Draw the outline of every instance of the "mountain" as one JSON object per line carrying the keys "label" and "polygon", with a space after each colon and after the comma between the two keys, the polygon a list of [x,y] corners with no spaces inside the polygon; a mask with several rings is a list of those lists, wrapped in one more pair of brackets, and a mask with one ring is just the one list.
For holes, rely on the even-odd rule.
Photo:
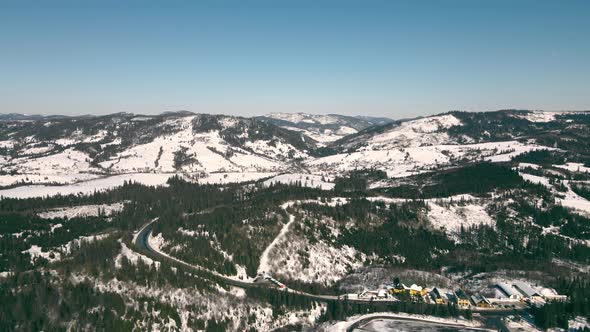
{"label": "mountain", "polygon": [[433,116],[376,124],[387,120],[343,116],[275,113],[265,117],[247,118],[229,116],[173,112],[150,116],[121,113],[103,116],[54,117],[10,115],[0,122],[0,185],[8,187],[26,184],[72,184],[99,178],[128,174],[178,174],[204,182],[248,181],[283,173],[296,174],[290,177],[282,177],[278,181],[290,181],[306,173],[328,179],[338,175],[360,169],[374,169],[386,172],[390,179],[452,167],[479,160],[498,162],[507,161],[523,153],[542,150],[568,150],[574,159],[583,162],[589,153],[587,131],[588,113],[578,112],[555,113],[509,110],[482,113],[452,112]]}
{"label": "mountain", "polygon": [[369,127],[357,133],[342,138],[329,144],[334,153],[308,162],[309,167],[318,171],[338,172],[359,169],[379,169],[387,172],[389,177],[401,177],[480,160],[486,160],[495,162],[508,161],[520,154],[533,151],[562,149],[570,152],[573,158],[584,161],[590,153],[588,146],[589,139],[587,131],[590,112],[541,112],[506,110],[504,111],[475,113],[465,112],[453,112],[421,118],[403,120],[380,126]]}
{"label": "mountain", "polygon": [[313,141],[301,133],[287,130],[258,120],[231,116],[183,113],[167,113],[156,116],[145,116],[122,113],[96,117],[38,117],[30,118],[12,117],[0,123],[1,185],[10,186],[20,182],[64,184],[104,176],[131,173],[172,173],[179,172],[193,176],[219,172],[229,173],[254,172],[283,172],[298,168],[297,162],[309,158],[313,151]]}
{"label": "mountain", "polygon": [[322,146],[329,142],[332,142],[341,138],[355,133],[366,128],[373,126],[386,124],[392,122],[393,120],[381,117],[357,116],[356,117],[333,114],[321,115],[302,113],[270,113],[270,114],[255,118],[293,131],[299,131],[312,138]]}
{"label": "mountain", "polygon": [[[567,325],[590,317],[590,156],[590,112],[501,111],[476,113],[455,111],[431,116],[387,122],[338,116],[274,115],[277,119],[172,112],[151,116],[122,113],[101,116],[55,117],[10,115],[0,122],[0,247],[0,304],[0,330],[134,330],[207,331],[338,330],[349,316],[391,311],[457,324],[495,329],[509,320],[525,314],[541,326]],[[484,307],[435,296],[435,289],[445,294],[458,289],[476,299],[484,297],[498,319],[490,320]],[[356,132],[321,144],[309,135],[322,126],[353,128]],[[509,299],[498,289],[499,285],[525,285],[526,291],[511,290],[517,299]]]}

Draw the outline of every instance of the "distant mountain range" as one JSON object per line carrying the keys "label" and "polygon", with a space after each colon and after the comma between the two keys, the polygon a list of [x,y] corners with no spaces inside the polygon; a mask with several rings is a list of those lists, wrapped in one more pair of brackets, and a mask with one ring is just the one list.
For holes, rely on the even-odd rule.
{"label": "distant mountain range", "polygon": [[[386,294],[390,304],[426,315],[460,313],[450,300],[433,311],[437,299],[387,291],[396,278],[416,289],[458,289],[502,303],[495,308],[513,315],[505,306],[505,297],[493,289],[498,282],[525,282],[540,292],[556,287],[573,301],[571,307],[584,308],[588,292],[565,286],[571,280],[587,281],[590,274],[590,113],[506,110],[482,113],[454,112],[403,120],[344,116],[276,113],[254,118],[181,112],[146,115],[123,113],[100,116],[48,116],[4,115],[0,123],[0,280],[9,286],[0,296],[9,304],[2,313],[19,321],[39,323],[29,315],[41,315],[48,327],[83,329],[116,320],[128,327],[179,330],[263,330],[305,330],[336,319],[330,306],[350,305],[348,315],[364,313],[380,306],[379,293]],[[21,304],[35,303],[33,310]]]}
{"label": "distant mountain range", "polygon": [[394,178],[445,168],[476,160],[505,161],[525,152],[550,149],[568,150],[574,159],[584,162],[590,154],[588,136],[589,112],[550,112],[506,110],[486,113],[451,112],[433,116],[395,121],[387,118],[359,117],[297,113],[273,113],[260,117],[248,118],[232,116],[171,112],[153,116],[122,113],[100,116],[49,116],[9,114],[0,117],[0,185],[9,186],[24,184],[58,184],[71,183],[110,175],[136,173],[180,173],[188,176],[205,177],[214,173],[251,173],[270,174],[299,172],[330,176],[357,169],[380,169]]}

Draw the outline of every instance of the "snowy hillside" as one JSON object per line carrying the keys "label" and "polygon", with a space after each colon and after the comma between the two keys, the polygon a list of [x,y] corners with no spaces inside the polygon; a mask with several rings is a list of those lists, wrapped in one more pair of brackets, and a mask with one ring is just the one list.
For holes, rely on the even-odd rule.
{"label": "snowy hillside", "polygon": [[273,113],[263,117],[249,118],[181,112],[149,116],[121,113],[98,117],[87,116],[79,117],[5,116],[0,125],[0,194],[9,197],[32,197],[35,189],[45,194],[91,192],[94,184],[100,185],[95,189],[106,189],[123,184],[123,179],[158,185],[164,184],[167,178],[176,174],[199,183],[222,183],[255,181],[282,174],[271,182],[289,183],[293,177],[314,178],[307,186],[316,186],[323,181],[359,169],[375,169],[385,171],[390,178],[399,178],[479,161],[506,162],[526,152],[555,150],[574,151],[584,154],[589,146],[574,142],[584,142],[590,116],[583,112],[498,111],[485,113],[455,112],[388,123],[387,119],[379,118],[305,114]]}
{"label": "snowy hillside", "polygon": [[[321,322],[333,320],[333,304],[346,293],[364,313],[363,301],[421,308],[437,305],[427,295],[411,297],[411,288],[461,287],[469,294],[494,298],[493,276],[511,271],[503,280],[539,281],[571,297],[574,291],[562,290],[558,280],[588,280],[590,268],[590,115],[583,113],[546,113],[518,111],[482,113],[455,112],[371,126],[322,146],[305,134],[311,130],[293,126],[342,126],[338,116],[275,115],[278,121],[292,121],[290,126],[231,116],[171,113],[154,116],[117,114],[101,117],[12,117],[0,122],[0,229],[0,281],[12,286],[2,296],[4,303],[48,302],[47,321],[62,314],[67,318],[54,324],[76,330],[110,321],[140,330],[314,330]],[[386,291],[397,278],[410,287],[409,294]],[[113,326],[106,330],[127,330]]]}
{"label": "snowy hillside", "polygon": [[213,173],[236,173],[282,172],[292,169],[295,161],[308,158],[311,150],[302,134],[285,130],[263,122],[237,117],[182,113],[171,113],[158,116],[137,116],[129,114],[117,114],[101,117],[95,117],[23,120],[7,120],[0,123],[0,186],[12,186],[24,184],[72,184],[100,177],[132,173],[180,173],[195,177],[205,177]]}

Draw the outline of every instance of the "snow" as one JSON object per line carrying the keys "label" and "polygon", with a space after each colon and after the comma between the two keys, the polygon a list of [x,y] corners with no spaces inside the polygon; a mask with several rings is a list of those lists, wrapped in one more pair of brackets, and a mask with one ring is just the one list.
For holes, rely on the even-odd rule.
{"label": "snow", "polygon": [[63,224],[59,223],[57,224],[55,224],[51,226],[50,232],[52,233],[57,229],[63,227]]}
{"label": "snow", "polygon": [[[299,129],[303,134],[311,138],[317,142],[319,146],[324,146],[328,143],[336,141],[344,137],[358,132],[356,129],[346,126],[339,126],[337,130],[328,129],[314,128],[310,128],[306,130]],[[282,127],[288,129],[293,127]]]}
{"label": "snow", "polygon": [[452,115],[443,115],[424,118],[403,122],[399,125],[381,134],[376,135],[369,139],[367,145],[366,149],[370,150],[381,149],[384,147],[389,147],[394,144],[398,147],[414,147],[426,145],[434,145],[449,141],[449,135],[441,130],[462,125],[461,121]]}
{"label": "snow", "polygon": [[526,115],[518,116],[520,118],[525,119],[531,122],[539,123],[543,123],[550,122],[555,120],[555,116],[560,113],[558,112],[557,112],[535,111],[530,111],[532,112],[527,112]]}
{"label": "snow", "polygon": [[252,149],[255,153],[276,159],[282,159],[291,152],[293,154],[293,158],[306,158],[309,156],[307,154],[298,150],[291,145],[281,142],[273,142],[265,140],[258,140],[256,141],[248,141],[243,145],[246,147]]}
{"label": "snow", "polygon": [[9,189],[0,190],[0,197],[9,198],[24,198],[41,197],[61,195],[78,194],[82,194],[86,195],[91,194],[96,191],[106,191],[123,185],[125,181],[130,181],[152,186],[161,186],[166,185],[167,180],[176,174],[139,173],[132,173],[101,178],[77,183],[69,185],[58,186],[36,185],[21,186]]}
{"label": "snow", "polygon": [[[341,279],[350,271],[361,267],[365,259],[365,255],[346,245],[338,248],[334,247],[322,240],[316,241],[312,244],[307,238],[299,236],[291,231],[292,225],[296,220],[295,216],[289,213],[289,222],[285,224],[278,235],[264,251],[261,257],[258,269],[258,274],[267,273],[275,274],[279,277],[313,283],[318,283],[330,285]],[[302,203],[309,203],[324,204],[333,206],[342,202],[339,198],[326,202],[316,200],[296,201],[289,201],[281,205],[283,209]],[[338,236],[338,231],[331,220],[321,220],[327,227],[332,228],[332,236]],[[302,250],[306,254],[301,254]]]}
{"label": "snow", "polygon": [[301,173],[289,173],[275,176],[263,182],[264,186],[269,186],[278,183],[286,184],[290,184],[301,183],[302,186],[312,188],[319,188],[323,190],[331,190],[334,188],[335,184],[326,180],[326,177],[318,175],[309,174]]}
{"label": "snow", "polygon": [[78,173],[84,173],[99,172],[100,170],[90,165],[91,158],[85,153],[71,148],[66,149],[66,150],[45,156],[36,157],[28,156],[21,154],[17,157],[9,160],[4,163],[3,167],[5,171],[17,170],[20,173],[24,174],[55,175],[69,175],[74,170]]}
{"label": "snow", "polygon": [[[282,228],[279,233],[267,247],[263,252],[261,256],[259,266],[257,270],[258,274],[268,273],[271,269],[269,261],[269,255],[272,250],[282,241],[288,231],[290,226],[296,221],[295,216],[289,213],[289,220]],[[283,208],[286,208],[287,205],[283,205]]]}
{"label": "snow", "polygon": [[20,151],[20,155],[23,156],[41,154],[51,151],[54,147],[54,145],[50,144],[46,146],[42,146],[28,147]]}
{"label": "snow", "polygon": [[580,213],[586,216],[590,216],[590,202],[584,198],[576,194],[570,187],[571,181],[567,180],[563,181],[563,184],[567,187],[567,191],[563,193],[561,192],[557,192],[554,187],[550,184],[549,179],[545,177],[532,175],[523,173],[519,173],[521,177],[527,181],[538,184],[540,184],[552,190],[557,195],[556,202],[560,204],[565,207],[569,208],[576,212]]}
{"label": "snow", "polygon": [[582,316],[577,316],[573,319],[568,320],[568,328],[571,330],[582,330],[585,328],[590,329],[590,324],[586,318]]}
{"label": "snow", "polygon": [[[195,115],[170,118],[155,124],[153,130],[159,134],[150,141],[138,140],[140,143],[126,147],[95,166],[91,162],[92,158],[86,153],[75,149],[78,143],[98,143],[104,148],[113,145],[121,145],[122,141],[121,137],[111,137],[106,130],[101,130],[93,135],[84,135],[82,130],[78,129],[67,137],[63,137],[53,141],[38,142],[34,136],[21,140],[18,152],[14,158],[9,154],[0,157],[0,165],[5,172],[12,175],[0,175],[0,186],[8,187],[39,184],[50,185],[73,185],[72,188],[65,186],[56,191],[52,188],[40,187],[32,187],[0,192],[7,197],[34,197],[48,195],[75,193],[88,191],[76,187],[94,184],[100,190],[100,177],[107,175],[118,175],[155,173],[167,178],[166,174],[185,174],[190,177],[201,178],[203,183],[222,183],[252,181],[284,172],[290,168],[292,158],[309,159],[307,152],[299,150],[281,139],[261,140],[248,140],[247,132],[237,136],[245,140],[243,145],[226,142],[219,130],[197,132],[192,124],[201,116]],[[223,128],[236,127],[241,120],[228,116],[217,119]],[[0,147],[14,148],[15,142],[8,140],[0,142]],[[177,164],[179,154],[182,154],[182,165]],[[135,120],[145,118],[136,116]],[[87,182],[95,179],[99,182]]]}
{"label": "snow", "polygon": [[116,203],[112,204],[108,204],[86,205],[79,206],[65,207],[53,209],[36,214],[40,217],[45,219],[60,218],[70,219],[72,218],[87,217],[91,216],[95,217],[99,215],[99,211],[103,212],[104,216],[110,216],[123,210],[125,204],[121,203]]}
{"label": "snow", "polygon": [[296,113],[292,113],[274,112],[266,115],[266,117],[272,118],[285,121],[291,122],[296,124],[303,123],[315,123],[325,125],[333,124],[337,124],[341,122],[341,120],[338,116],[330,115],[321,115],[302,113],[303,112]]}
{"label": "snow", "polygon": [[555,167],[567,170],[573,172],[581,172],[586,173],[590,172],[590,167],[585,167],[584,164],[580,163],[574,163],[570,162],[563,165],[552,165]]}
{"label": "snow", "polygon": [[520,169],[531,168],[536,170],[540,169],[541,166],[537,165],[538,164],[524,163],[519,163],[518,165],[518,169]]}
{"label": "snow", "polygon": [[428,218],[431,224],[435,227],[444,230],[448,233],[457,236],[462,227],[467,230],[471,227],[483,225],[492,226],[495,224],[494,220],[486,211],[486,204],[448,204],[440,205],[430,201],[428,203],[429,210],[428,213]]}
{"label": "snow", "polygon": [[154,265],[159,270],[161,263],[157,261],[155,261],[148,257],[138,253],[132,250],[124,243],[120,241],[121,247],[121,251],[115,259],[115,264],[116,268],[121,269],[121,261],[123,257],[129,260],[132,264],[136,265],[140,260],[144,264],[150,266]]}
{"label": "snow", "polygon": [[[337,248],[328,244],[324,241],[318,241],[312,244],[307,240],[294,236],[288,236],[286,240],[278,244],[271,257],[267,271],[283,278],[301,281],[309,283],[317,283],[327,285],[332,285],[352,271],[362,267],[366,256],[355,249],[347,245]],[[302,258],[298,252],[304,250],[308,256],[307,258]]]}
{"label": "snow", "polygon": [[0,141],[0,149],[12,149],[14,146],[14,141],[10,140],[2,140],[4,141]]}
{"label": "snow", "polygon": [[[220,132],[216,130],[199,133],[193,131],[193,121],[197,116],[188,116],[165,121],[160,126],[167,128],[174,128],[175,132],[161,135],[148,143],[136,145],[119,153],[110,159],[99,164],[103,167],[117,173],[158,171],[162,172],[173,172],[180,171],[188,173],[201,172],[207,173],[222,172],[267,172],[282,169],[287,166],[281,161],[290,150],[297,156],[306,157],[290,145],[278,141],[273,143],[261,140],[253,141],[246,141],[246,147],[252,149],[255,153],[236,147],[232,147],[220,136]],[[182,151],[190,161],[179,170],[175,166],[175,155]],[[220,120],[222,125],[231,126],[235,119],[228,117]]]}
{"label": "snow", "polygon": [[31,257],[31,263],[35,263],[33,262],[39,257],[45,258],[49,261],[55,260],[59,260],[59,254],[56,255],[58,256],[54,256],[49,252],[43,252],[42,248],[36,245],[32,245],[29,249],[22,251],[23,254],[29,254]]}
{"label": "snow", "polygon": [[47,251],[43,251],[42,247],[36,245],[32,245],[29,249],[22,251],[23,254],[29,254],[31,258],[31,263],[34,264],[35,260],[40,257],[44,258],[50,262],[58,261],[62,259],[62,256],[68,255],[72,253],[72,248],[80,245],[84,243],[88,243],[101,240],[109,236],[110,236],[110,233],[101,234],[86,236],[82,236],[78,238],[72,240],[65,244],[51,250]]}
{"label": "snow", "polygon": [[563,206],[572,209],[577,212],[581,213],[590,218],[590,202],[584,198],[578,195],[573,191],[571,190],[569,181],[564,181],[564,184],[567,186],[568,190],[565,194],[565,198],[558,198],[557,201]]}
{"label": "snow", "polygon": [[444,318],[431,316],[411,314],[401,313],[379,312],[363,315],[359,315],[348,318],[346,321],[338,322],[328,327],[325,331],[334,332],[344,332],[349,330],[352,325],[363,320],[374,317],[386,317],[392,319],[410,319],[424,322],[448,324],[454,325],[462,327],[477,328],[482,325],[475,321],[470,321],[463,319]]}
{"label": "snow", "polygon": [[532,183],[536,184],[540,184],[546,187],[552,188],[550,187],[552,187],[549,182],[549,179],[545,177],[528,174],[520,172],[519,171],[519,175],[525,180]]}
{"label": "snow", "polygon": [[160,233],[156,236],[154,236],[151,232],[148,237],[148,242],[149,246],[159,252],[161,252],[161,248],[166,244],[166,242],[163,237],[162,233]]}
{"label": "snow", "polygon": [[48,174],[41,172],[37,173],[20,174],[10,175],[0,175],[0,186],[14,186],[24,184],[72,184],[77,182],[88,181],[93,179],[100,178],[99,174],[82,173],[60,174]]}
{"label": "snow", "polygon": [[[265,116],[268,117],[293,123],[293,125],[283,125],[282,128],[294,131],[300,132],[306,136],[311,138],[320,144],[317,146],[324,146],[328,143],[333,142],[344,137],[358,132],[356,129],[349,126],[349,120],[336,115],[320,115],[301,113],[270,113]],[[298,125],[303,128],[296,127]]]}
{"label": "snow", "polygon": [[551,148],[530,144],[526,144],[516,141],[505,141],[503,142],[496,142],[460,145],[444,145],[422,146],[403,148],[388,147],[384,142],[385,148],[373,150],[366,146],[356,152],[336,154],[307,161],[306,165],[315,173],[331,172],[332,174],[360,169],[373,168],[383,170],[387,172],[388,177],[404,177],[452,165],[460,160],[479,160],[483,157],[486,160],[494,162],[510,161],[515,156],[530,151]]}
{"label": "snow", "polygon": [[195,175],[188,174],[184,174],[185,179],[202,184],[221,184],[240,183],[254,181],[274,176],[277,173],[273,172],[239,172],[231,173],[222,172],[218,173],[194,174]]}

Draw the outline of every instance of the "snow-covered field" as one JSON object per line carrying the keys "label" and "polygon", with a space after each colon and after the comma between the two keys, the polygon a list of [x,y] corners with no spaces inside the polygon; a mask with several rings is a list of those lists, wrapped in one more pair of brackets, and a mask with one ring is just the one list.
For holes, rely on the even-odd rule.
{"label": "snow-covered field", "polygon": [[184,174],[184,178],[188,180],[196,183],[205,184],[219,184],[240,183],[254,181],[271,177],[277,173],[271,172],[234,172],[232,173],[217,173],[195,174]]}
{"label": "snow-covered field", "polygon": [[332,155],[308,161],[307,165],[314,173],[329,172],[335,174],[352,170],[374,168],[386,171],[389,177],[403,177],[448,166],[461,160],[479,160],[483,159],[495,162],[508,161],[517,155],[527,152],[549,148],[533,144],[526,144],[516,141],[499,142],[459,145],[442,145],[422,146],[403,148],[392,148],[377,150],[363,149],[355,152]]}
{"label": "snow-covered field", "polygon": [[[450,113],[400,122],[376,134],[362,134],[342,144],[350,147],[349,152],[314,158],[306,149],[296,148],[283,138],[256,138],[239,128],[233,139],[229,139],[223,130],[240,126],[241,120],[231,117],[218,117],[218,125],[204,131],[196,125],[202,120],[200,115],[172,117],[154,124],[155,134],[148,139],[122,145],[121,137],[113,137],[103,130],[91,135],[84,135],[81,129],[66,137],[46,142],[31,136],[21,142],[2,141],[2,146],[19,150],[0,157],[0,165],[4,173],[0,177],[0,186],[21,186],[0,191],[1,196],[22,198],[61,194],[84,193],[116,187],[130,177],[141,183],[162,185],[170,174],[180,174],[197,182],[220,184],[258,180],[273,176],[267,183],[300,181],[303,185],[331,190],[333,178],[349,171],[366,168],[384,170],[389,177],[403,177],[431,171],[466,161],[484,160],[503,162],[525,152],[551,148],[538,145],[533,141],[508,141],[471,144],[474,140],[466,136],[461,139],[449,136],[448,129],[464,126],[459,118]],[[268,117],[299,123],[336,126],[340,129],[323,129],[318,135],[308,134],[319,142],[325,142],[357,132],[345,124],[346,120],[334,115],[283,114],[278,113]],[[77,143],[99,142],[102,147],[119,147],[113,153],[95,163],[89,153],[77,150]],[[586,170],[582,165],[566,164],[564,168]],[[58,188],[52,184],[64,184]]]}
{"label": "snow-covered field", "polygon": [[175,174],[141,173],[128,174],[118,175],[81,182],[69,185],[56,186],[40,185],[30,185],[17,187],[9,189],[0,190],[0,197],[9,198],[23,198],[42,197],[59,195],[80,194],[86,195],[98,191],[103,191],[112,189],[123,185],[125,181],[130,182],[135,182],[146,185],[153,186],[159,186],[166,185],[167,180]]}
{"label": "snow-covered field", "polygon": [[88,173],[100,173],[100,169],[90,165],[91,158],[85,153],[71,148],[59,152],[47,155],[31,155],[25,150],[15,158],[9,158],[3,161],[1,165],[5,172],[16,171],[21,175],[16,177],[6,176],[0,177],[0,185],[7,186],[16,184],[23,180],[27,181],[28,175],[31,175],[27,182],[40,182],[49,183],[55,181],[62,183],[70,183],[74,181],[91,178],[97,176]]}
{"label": "snow-covered field", "polygon": [[555,167],[565,169],[572,172],[577,172],[586,173],[590,172],[590,167],[585,167],[584,164],[580,163],[574,163],[570,162],[563,165],[552,165]]}
{"label": "snow-covered field", "polygon": [[454,126],[458,126],[462,125],[461,121],[452,115],[443,115],[441,116],[428,117],[405,122],[381,134],[375,135],[367,141],[366,150],[379,150],[395,148],[401,148],[438,145],[451,143],[448,134],[442,131]]}
{"label": "snow-covered field", "polygon": [[[168,134],[162,134],[149,143],[136,145],[120,153],[108,160],[100,163],[103,168],[119,173],[155,171],[160,172],[176,172],[175,157],[177,153],[182,153],[191,161],[182,166],[182,172],[192,173],[197,172],[211,173],[216,172],[253,172],[276,171],[287,167],[279,158],[291,151],[298,151],[289,144],[278,142],[272,146],[265,140],[248,141],[246,147],[251,149],[255,153],[236,147],[230,146],[220,135],[218,130],[196,133],[193,128],[193,122],[197,116],[189,116],[165,121],[161,126],[176,128],[175,132]],[[227,118],[226,126],[232,126],[231,118]]]}

